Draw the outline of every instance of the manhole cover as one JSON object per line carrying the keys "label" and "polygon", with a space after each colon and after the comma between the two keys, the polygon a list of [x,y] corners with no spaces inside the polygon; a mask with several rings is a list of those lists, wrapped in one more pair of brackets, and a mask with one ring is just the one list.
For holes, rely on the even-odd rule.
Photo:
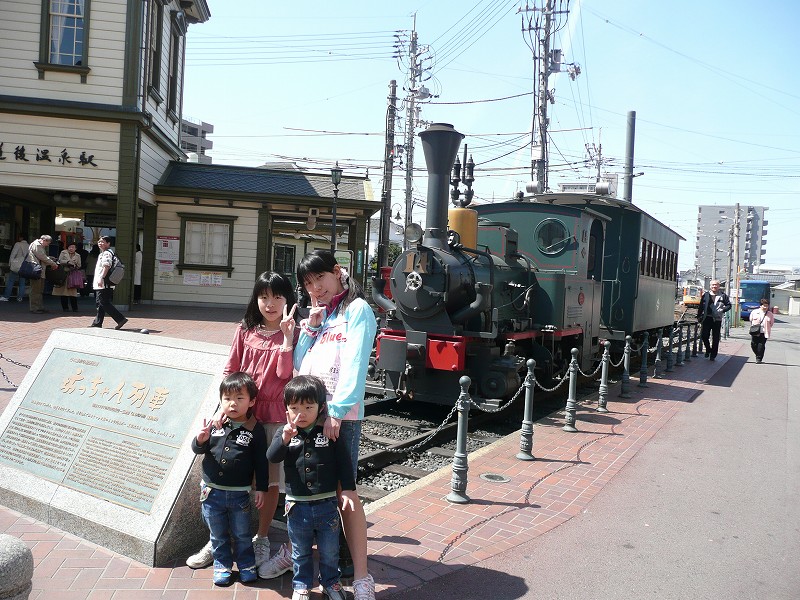
{"label": "manhole cover", "polygon": [[491,473],[484,473],[479,476],[484,481],[505,483],[510,481],[509,477],[503,475]]}

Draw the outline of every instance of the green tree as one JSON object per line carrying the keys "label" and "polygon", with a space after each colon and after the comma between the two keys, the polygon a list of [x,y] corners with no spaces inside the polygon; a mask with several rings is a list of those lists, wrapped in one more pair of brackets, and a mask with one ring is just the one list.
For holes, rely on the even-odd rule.
{"label": "green tree", "polygon": [[[389,255],[388,262],[389,266],[393,265],[395,261],[403,251],[402,247],[399,243],[390,242],[388,251]],[[370,256],[370,261],[369,266],[370,272],[375,273],[377,270],[377,255]]]}

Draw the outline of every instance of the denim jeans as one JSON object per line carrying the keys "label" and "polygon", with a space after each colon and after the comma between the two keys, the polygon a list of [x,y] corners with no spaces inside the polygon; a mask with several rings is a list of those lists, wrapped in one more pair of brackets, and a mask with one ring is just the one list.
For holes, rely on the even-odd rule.
{"label": "denim jeans", "polygon": [[[215,570],[231,570],[235,561],[240,572],[247,570],[255,572],[255,555],[250,530],[250,496],[248,491],[231,491],[208,488],[202,483],[202,489],[209,489],[208,495],[201,505],[203,517],[210,531]],[[235,551],[231,545],[231,537],[235,546]]]}
{"label": "denim jeans", "polygon": [[18,285],[17,297],[20,299],[24,298],[25,293],[26,281],[24,278],[19,277],[18,273],[10,271],[6,276],[6,286],[4,292],[4,297],[11,299],[11,293],[15,281]]}
{"label": "denim jeans", "polygon": [[292,545],[293,579],[293,590],[308,590],[314,588],[313,579],[314,572],[313,557],[313,544],[316,537],[319,559],[319,581],[325,588],[339,582],[339,542],[340,518],[337,508],[337,497],[328,499],[306,502],[294,502],[289,510],[287,517],[288,533]]}
{"label": "denim jeans", "polygon": [[342,420],[339,435],[337,439],[337,444],[344,444],[350,453],[354,476],[357,477],[358,455],[361,432],[361,421],[355,420]]}

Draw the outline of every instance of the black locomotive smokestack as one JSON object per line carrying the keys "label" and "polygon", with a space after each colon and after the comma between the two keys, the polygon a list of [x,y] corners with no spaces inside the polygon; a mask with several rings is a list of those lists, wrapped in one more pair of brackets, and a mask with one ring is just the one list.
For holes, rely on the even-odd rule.
{"label": "black locomotive smokestack", "polygon": [[422,244],[432,247],[447,248],[448,217],[448,206],[450,175],[461,141],[465,136],[455,130],[452,125],[444,123],[435,123],[419,134],[421,139],[427,167],[428,177],[426,228]]}

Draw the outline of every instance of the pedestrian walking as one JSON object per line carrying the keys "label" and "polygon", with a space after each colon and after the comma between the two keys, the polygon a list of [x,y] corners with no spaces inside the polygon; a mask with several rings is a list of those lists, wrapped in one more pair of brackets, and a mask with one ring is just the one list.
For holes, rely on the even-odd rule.
{"label": "pedestrian walking", "polygon": [[113,296],[114,286],[107,278],[108,273],[112,266],[114,257],[110,250],[111,240],[110,236],[101,236],[97,243],[100,253],[97,259],[94,275],[93,287],[96,294],[96,300],[97,314],[90,327],[102,328],[104,317],[106,313],[117,323],[115,329],[120,330],[128,321],[113,304]]}
{"label": "pedestrian walking", "polygon": [[758,309],[751,311],[749,319],[751,324],[751,348],[755,356],[757,365],[762,363],[764,355],[766,343],[770,336],[772,327],[775,321],[774,313],[770,310],[769,300],[762,298]]}
{"label": "pedestrian walking", "polygon": [[732,306],[726,293],[720,291],[720,283],[717,279],[710,282],[710,290],[703,294],[698,311],[698,319],[701,323],[701,337],[705,350],[705,357],[714,362],[718,352],[722,320],[725,313],[731,310]]}

